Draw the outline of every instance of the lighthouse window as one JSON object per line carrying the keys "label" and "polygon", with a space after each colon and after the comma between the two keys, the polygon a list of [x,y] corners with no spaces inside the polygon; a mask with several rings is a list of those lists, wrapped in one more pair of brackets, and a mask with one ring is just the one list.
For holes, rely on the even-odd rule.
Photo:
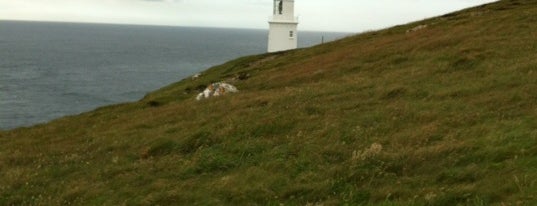
{"label": "lighthouse window", "polygon": [[294,32],[292,31],[289,32],[289,37],[292,38],[294,37]]}

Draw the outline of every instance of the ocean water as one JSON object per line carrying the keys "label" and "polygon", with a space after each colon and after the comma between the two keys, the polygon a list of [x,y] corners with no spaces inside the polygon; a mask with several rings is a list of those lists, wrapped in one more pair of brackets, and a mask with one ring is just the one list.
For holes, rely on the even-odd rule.
{"label": "ocean water", "polygon": [[[267,41],[267,30],[202,28],[120,25],[57,23],[0,21],[0,129],[4,130],[46,122],[59,117],[76,114],[94,109],[101,106],[138,100],[149,92],[185,78],[191,75],[240,56],[265,53]],[[299,32],[299,47],[307,47],[320,43],[323,36],[326,42],[349,35],[344,33],[314,32]]]}
{"label": "ocean water", "polygon": [[[3,130],[43,123],[59,117],[76,114],[107,105],[138,100],[149,92],[185,78],[216,65],[241,56],[264,53],[266,49],[267,39],[267,30],[201,28],[119,25],[0,21],[0,129]],[[299,32],[299,47],[307,47],[320,43],[323,36],[326,42],[350,35],[345,33],[315,32]]]}

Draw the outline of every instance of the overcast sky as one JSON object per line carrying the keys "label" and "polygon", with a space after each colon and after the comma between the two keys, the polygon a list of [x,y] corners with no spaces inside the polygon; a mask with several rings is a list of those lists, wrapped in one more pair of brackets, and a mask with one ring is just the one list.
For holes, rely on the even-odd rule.
{"label": "overcast sky", "polygon": [[[26,20],[110,23],[135,24],[166,25],[213,27],[251,28],[268,29],[267,21],[272,12],[272,0],[126,0],[0,0],[0,20]],[[358,32],[377,29],[423,19],[490,2],[494,0],[295,0],[295,11],[300,20],[299,30]]]}

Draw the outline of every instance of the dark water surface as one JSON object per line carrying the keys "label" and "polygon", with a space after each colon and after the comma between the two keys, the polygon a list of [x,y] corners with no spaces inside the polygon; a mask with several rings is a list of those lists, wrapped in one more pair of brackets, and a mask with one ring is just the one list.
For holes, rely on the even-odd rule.
{"label": "dark water surface", "polygon": [[[62,116],[76,114],[94,109],[101,106],[140,99],[149,92],[182,79],[213,66],[241,56],[264,53],[266,49],[268,31],[260,30],[203,28],[120,25],[25,22],[0,21],[0,129],[10,129],[45,122]],[[299,37],[299,47],[306,47],[320,43],[322,35],[326,42],[349,35],[344,33],[310,32],[300,32]]]}

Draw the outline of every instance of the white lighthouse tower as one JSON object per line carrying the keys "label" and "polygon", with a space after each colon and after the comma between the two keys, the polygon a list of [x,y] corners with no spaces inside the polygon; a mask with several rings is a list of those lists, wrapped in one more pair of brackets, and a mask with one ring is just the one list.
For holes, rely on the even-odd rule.
{"label": "white lighthouse tower", "polygon": [[294,0],[274,0],[274,4],[273,15],[269,20],[268,50],[268,52],[272,52],[283,51],[297,48],[297,32],[298,18],[294,16]]}

